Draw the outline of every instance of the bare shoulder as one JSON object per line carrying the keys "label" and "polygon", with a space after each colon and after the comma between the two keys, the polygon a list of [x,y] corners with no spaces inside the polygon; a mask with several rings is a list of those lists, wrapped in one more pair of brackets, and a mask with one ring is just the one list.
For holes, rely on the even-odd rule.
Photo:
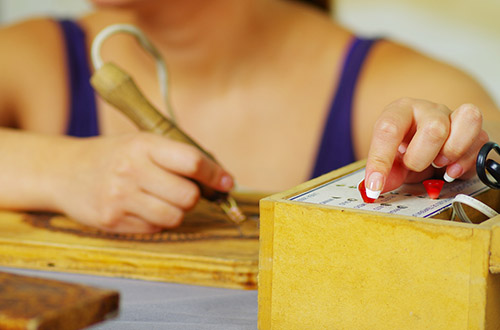
{"label": "bare shoulder", "polygon": [[49,63],[61,59],[61,32],[56,22],[50,19],[45,19],[41,18],[24,21],[16,24],[6,26],[0,30],[0,41],[2,48],[1,57],[3,65],[7,65],[17,64],[31,67],[47,62]]}
{"label": "bare shoulder", "polygon": [[442,104],[453,110],[465,103],[473,103],[481,109],[486,119],[498,120],[500,114],[492,99],[481,85],[470,74],[459,68],[403,45],[385,40],[379,40],[371,51],[365,63],[358,83],[353,112],[357,153],[359,158],[366,156],[368,149],[368,144],[362,141],[369,141],[372,133],[373,124],[388,104],[398,99],[406,97],[422,99]]}
{"label": "bare shoulder", "polygon": [[37,18],[6,26],[0,29],[0,63],[2,74],[0,78],[0,118],[2,125],[14,125],[11,121],[15,120],[14,126],[30,126],[37,118],[33,115],[38,109],[46,107],[54,107],[59,108],[66,102],[63,96],[66,92],[66,62],[62,32],[56,21],[48,18]]}
{"label": "bare shoulder", "polygon": [[56,23],[53,19],[49,18],[39,17],[41,18],[34,18],[12,23],[8,24],[4,26],[0,30],[1,35],[4,40],[8,40],[14,38],[19,42],[28,41],[32,41],[34,37],[40,37],[44,38],[44,40],[52,34],[57,30]]}
{"label": "bare shoulder", "polygon": [[468,102],[490,105],[491,99],[477,81],[468,73],[457,67],[406,46],[393,42],[381,40],[373,49],[367,61],[362,83],[365,91],[371,96],[370,90],[379,95],[382,90],[384,96],[390,99],[405,97],[423,98],[435,102],[444,104],[453,109],[461,104]]}

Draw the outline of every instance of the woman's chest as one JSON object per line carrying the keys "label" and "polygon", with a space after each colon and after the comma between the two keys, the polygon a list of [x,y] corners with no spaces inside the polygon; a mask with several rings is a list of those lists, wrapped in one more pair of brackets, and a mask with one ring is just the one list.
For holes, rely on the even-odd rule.
{"label": "woman's chest", "polygon": [[[321,94],[317,91],[297,90],[283,86],[279,89],[262,86],[256,90],[237,90],[221,95],[209,95],[203,92],[197,93],[193,91],[191,97],[178,93],[179,97],[173,99],[175,115],[178,126],[209,152],[215,156],[221,164],[233,174],[240,185],[260,190],[280,190],[308,179],[311,173],[323,129],[323,124],[331,99],[331,92],[324,90]],[[99,106],[99,116],[103,135],[118,134],[131,131],[136,129],[130,120],[120,112],[100,101]],[[160,96],[150,93],[151,102],[165,112]]]}

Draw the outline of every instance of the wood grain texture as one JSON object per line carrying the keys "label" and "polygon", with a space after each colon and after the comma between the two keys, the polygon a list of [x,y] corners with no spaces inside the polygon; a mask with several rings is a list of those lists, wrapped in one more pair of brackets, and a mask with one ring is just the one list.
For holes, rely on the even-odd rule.
{"label": "wood grain texture", "polygon": [[[288,198],[351,172],[365,165],[358,162],[261,201],[261,229],[259,288],[259,329],[498,329],[500,325],[500,276],[489,271],[494,265],[490,252],[500,251],[500,239],[494,240],[496,227],[500,222],[500,216],[478,223],[468,224],[445,220],[410,217],[292,201]],[[494,208],[500,209],[499,192],[489,191],[484,199]]]}
{"label": "wood grain texture", "polygon": [[72,330],[81,329],[114,316],[118,313],[119,301],[119,294],[115,291],[57,281],[0,272],[0,329],[9,330],[19,330],[23,329],[30,330]]}
{"label": "wood grain texture", "polygon": [[183,224],[178,228],[155,234],[112,234],[81,225],[61,215],[29,213],[0,212],[0,264],[4,266],[91,274],[222,287],[246,289],[256,289],[258,266],[258,200],[264,195],[252,193],[235,194],[244,212],[251,218],[239,227],[227,221],[225,214],[217,206],[207,202],[201,202],[198,207],[187,215]]}

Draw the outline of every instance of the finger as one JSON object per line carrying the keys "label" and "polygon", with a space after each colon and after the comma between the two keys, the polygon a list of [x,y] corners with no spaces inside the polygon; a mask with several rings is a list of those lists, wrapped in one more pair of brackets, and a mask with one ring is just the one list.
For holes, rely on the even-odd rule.
{"label": "finger", "polygon": [[165,228],[174,228],[180,225],[184,217],[184,212],[179,208],[145,192],[138,192],[132,196],[131,196],[126,205],[126,212],[136,216],[144,221],[153,225]]}
{"label": "finger", "polygon": [[234,183],[231,175],[219,165],[201,153],[192,154],[192,157],[183,169],[183,174],[188,177],[193,179],[196,181],[218,190],[224,191],[228,191],[233,188]]}
{"label": "finger", "polygon": [[405,177],[404,183],[419,183],[431,177],[435,174],[435,169],[431,167],[427,167],[424,171],[420,172],[410,172],[408,173],[406,179]]}
{"label": "finger", "polygon": [[231,175],[207,156],[193,146],[183,143],[162,138],[156,145],[151,148],[150,153],[151,157],[158,165],[178,174],[184,176],[188,177],[213,188],[217,190],[228,191],[233,187],[234,183]]}
{"label": "finger", "polygon": [[393,165],[395,158],[407,132],[411,129],[413,120],[412,109],[410,102],[404,100],[393,103],[387,107],[375,124],[370,149],[367,160],[365,176],[365,185],[367,189],[367,195],[371,198],[377,198],[382,190]]}
{"label": "finger", "polygon": [[186,211],[194,207],[199,200],[200,196],[200,191],[197,185],[190,180],[167,171],[157,166],[152,166],[146,170],[145,170],[140,178],[139,186],[140,186],[142,190],[160,199]]}
{"label": "finger", "polygon": [[472,146],[458,160],[451,164],[447,166],[445,175],[444,176],[445,181],[451,182],[460,177],[466,178],[471,177],[475,174],[475,165],[478,153],[480,149],[489,139],[488,134],[482,129],[479,134],[474,138]]}
{"label": "finger", "polygon": [[433,165],[438,168],[443,167],[454,162],[470,149],[475,140],[476,136],[480,133],[482,125],[482,114],[476,106],[469,104],[464,104],[454,111],[451,115],[451,127],[449,136],[438,155],[434,160]]}
{"label": "finger", "polygon": [[128,214],[121,216],[120,220],[111,225],[96,224],[95,226],[99,228],[108,232],[123,233],[155,233],[161,231],[163,227],[152,224],[134,215]]}
{"label": "finger", "polygon": [[415,121],[417,124],[416,131],[409,144],[403,159],[405,166],[412,171],[416,172],[420,172],[426,169],[434,160],[442,148],[449,135],[450,129],[450,117],[451,111],[445,107],[441,105],[431,103],[427,103],[423,105],[419,105],[419,109],[415,113]]}
{"label": "finger", "polygon": [[429,166],[428,168],[421,172],[417,172],[409,171],[407,167],[402,163],[402,156],[398,155],[395,160],[392,168],[386,180],[383,191],[384,192],[390,191],[396,189],[404,183],[413,183],[422,182],[423,180],[432,176],[435,170],[435,169]]}

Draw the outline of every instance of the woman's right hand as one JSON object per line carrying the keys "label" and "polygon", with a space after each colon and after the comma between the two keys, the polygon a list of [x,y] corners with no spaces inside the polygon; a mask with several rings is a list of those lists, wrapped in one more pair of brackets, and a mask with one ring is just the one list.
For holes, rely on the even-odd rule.
{"label": "woman's right hand", "polygon": [[182,222],[185,212],[194,207],[200,197],[200,191],[194,180],[220,191],[229,191],[233,186],[233,180],[230,174],[194,147],[153,134],[141,132],[139,133],[108,137],[101,137],[72,140],[70,152],[60,159],[58,169],[61,173],[53,192],[56,207],[76,221],[108,231],[144,233],[159,231],[163,228],[174,228]]}

